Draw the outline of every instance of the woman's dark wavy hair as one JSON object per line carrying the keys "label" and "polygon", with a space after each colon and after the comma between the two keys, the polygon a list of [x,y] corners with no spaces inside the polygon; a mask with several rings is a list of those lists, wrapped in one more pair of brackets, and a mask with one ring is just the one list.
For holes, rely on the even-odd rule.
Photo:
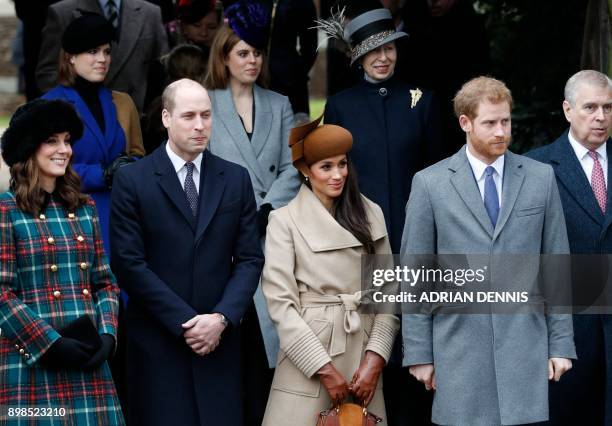
{"label": "woman's dark wavy hair", "polygon": [[[30,213],[36,215],[40,214],[45,201],[45,191],[41,188],[39,179],[39,168],[36,163],[35,156],[33,155],[25,161],[17,162],[10,167],[11,180],[10,186],[15,196],[17,207],[22,210]],[[87,202],[88,197],[80,191],[80,179],[76,172],[72,169],[70,162],[64,175],[56,178],[56,187],[54,192],[55,196],[59,197],[65,209],[69,211],[75,211],[79,206],[83,205]]]}
{"label": "woman's dark wavy hair", "polygon": [[[371,226],[368,220],[364,201],[359,190],[356,170],[347,155],[348,175],[342,192],[338,198],[334,202],[333,216],[340,225],[347,230],[352,233],[363,246],[368,254],[374,254],[375,250],[371,232]],[[306,180],[306,185],[312,189],[310,182]],[[304,177],[300,174],[304,182]]]}

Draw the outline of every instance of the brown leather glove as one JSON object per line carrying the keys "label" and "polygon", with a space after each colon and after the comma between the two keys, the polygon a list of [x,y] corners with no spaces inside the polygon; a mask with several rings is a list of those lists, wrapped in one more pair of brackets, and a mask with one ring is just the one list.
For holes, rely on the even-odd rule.
{"label": "brown leather glove", "polygon": [[374,395],[375,391],[380,375],[385,364],[385,359],[373,351],[366,351],[358,369],[354,374],[350,386],[350,390],[354,397],[361,401],[364,406],[368,406]]}
{"label": "brown leather glove", "polygon": [[348,397],[349,389],[347,381],[338,371],[331,362],[329,362],[319,369],[316,374],[317,374],[321,383],[327,391],[335,407]]}

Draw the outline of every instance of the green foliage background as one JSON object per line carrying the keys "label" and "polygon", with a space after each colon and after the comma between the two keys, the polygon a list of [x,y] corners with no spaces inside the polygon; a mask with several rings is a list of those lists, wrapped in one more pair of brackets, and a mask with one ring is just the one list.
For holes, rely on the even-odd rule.
{"label": "green foliage background", "polygon": [[513,151],[524,152],[534,147],[548,143],[556,139],[567,126],[561,107],[565,82],[571,75],[579,70],[587,0],[475,0],[474,9],[485,17],[487,32],[490,42],[492,66],[492,75],[505,81],[512,91],[515,102],[513,113]]}

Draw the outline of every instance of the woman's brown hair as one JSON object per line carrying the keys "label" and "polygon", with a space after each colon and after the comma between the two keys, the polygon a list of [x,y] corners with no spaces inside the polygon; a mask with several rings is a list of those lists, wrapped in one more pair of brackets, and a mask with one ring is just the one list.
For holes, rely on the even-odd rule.
{"label": "woman's brown hair", "polygon": [[[17,207],[22,210],[36,216],[40,214],[45,201],[45,191],[40,187],[39,180],[39,169],[33,155],[24,162],[18,162],[12,165],[10,169],[11,179],[11,189],[15,195]],[[80,179],[76,172],[72,169],[69,162],[64,175],[56,178],[56,187],[54,194],[60,198],[65,209],[69,211],[74,211],[80,206],[86,203],[89,198],[80,192]]]}
{"label": "woman's brown hair", "polygon": [[[230,79],[230,75],[225,62],[228,55],[235,45],[241,40],[228,25],[222,25],[219,29],[212,43],[208,60],[207,74],[204,81],[204,86],[209,90],[227,89]],[[262,51],[263,61],[261,71],[256,82],[259,86],[268,87],[268,72],[267,55]]]}
{"label": "woman's brown hair", "polygon": [[68,53],[62,48],[60,48],[60,51],[58,63],[58,83],[64,86],[69,87],[74,86],[76,77],[77,75],[73,65],[69,62],[72,55]]}

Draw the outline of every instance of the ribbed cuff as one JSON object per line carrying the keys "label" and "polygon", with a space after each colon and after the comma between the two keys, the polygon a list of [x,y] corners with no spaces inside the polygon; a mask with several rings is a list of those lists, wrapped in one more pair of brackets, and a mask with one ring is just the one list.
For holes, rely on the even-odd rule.
{"label": "ribbed cuff", "polygon": [[321,343],[312,330],[308,329],[283,350],[287,356],[303,374],[310,378],[326,363],[331,362],[331,358]]}
{"label": "ribbed cuff", "polygon": [[375,352],[384,358],[387,363],[391,354],[395,338],[399,327],[397,319],[391,315],[386,315],[382,318],[382,314],[376,317],[366,349]]}

